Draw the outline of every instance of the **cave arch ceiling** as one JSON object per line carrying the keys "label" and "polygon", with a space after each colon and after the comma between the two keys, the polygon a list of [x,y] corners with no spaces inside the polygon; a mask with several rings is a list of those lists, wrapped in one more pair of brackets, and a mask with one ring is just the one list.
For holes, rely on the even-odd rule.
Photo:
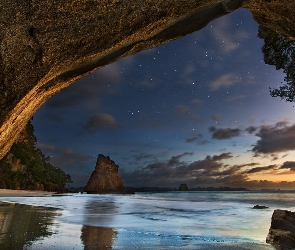
{"label": "cave arch ceiling", "polygon": [[250,0],[231,0],[225,1],[215,0],[205,1],[191,0],[183,1],[175,0],[171,1],[101,0],[42,0],[38,0],[18,2],[1,0],[0,5],[0,94],[0,160],[7,153],[10,147],[35,111],[49,98],[78,79],[116,60],[143,50],[151,48],[201,29],[214,19],[227,14],[239,8],[244,7],[251,11],[256,21],[286,35],[293,40],[295,36],[294,25],[295,16],[293,12],[295,5],[293,0],[284,1]]}

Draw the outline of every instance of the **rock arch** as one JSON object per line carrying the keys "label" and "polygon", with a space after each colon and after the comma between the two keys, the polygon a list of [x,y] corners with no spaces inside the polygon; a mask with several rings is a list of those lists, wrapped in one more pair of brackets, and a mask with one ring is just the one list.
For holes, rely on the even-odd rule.
{"label": "rock arch", "polygon": [[[9,1],[0,0],[0,160],[7,153],[10,147],[35,111],[50,97],[76,80],[118,59],[161,44],[201,29],[214,19],[227,14],[241,7],[247,7],[261,24],[271,25],[291,37],[295,37],[293,24],[295,19],[293,12],[295,6],[293,0],[270,1],[266,0],[212,0],[208,1],[200,0],[153,0],[127,0],[47,0]],[[290,9],[289,16],[285,14]],[[281,23],[290,23],[285,26]]]}

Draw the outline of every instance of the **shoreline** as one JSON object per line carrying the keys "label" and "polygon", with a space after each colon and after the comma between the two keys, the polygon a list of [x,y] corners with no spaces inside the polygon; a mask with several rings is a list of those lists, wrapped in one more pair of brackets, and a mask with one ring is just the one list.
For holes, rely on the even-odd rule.
{"label": "shoreline", "polygon": [[[98,244],[96,239],[104,239],[100,241],[103,246],[107,246],[113,249],[124,249],[151,248],[167,250],[170,249],[177,249],[243,250],[275,250],[271,245],[253,239],[253,243],[242,239],[233,240],[219,234],[215,237],[208,236],[200,237],[194,233],[190,234],[186,234],[185,232],[171,233],[163,231],[155,232],[149,227],[140,227],[136,230],[126,227],[126,230],[120,230],[125,224],[112,225],[108,223],[104,223],[106,219],[103,209],[107,208],[113,211],[111,215],[117,213],[114,207],[112,197],[108,199],[103,198],[101,203],[89,196],[76,196],[74,204],[70,200],[56,199],[33,198],[33,205],[26,204],[31,198],[13,198],[16,197],[54,197],[56,193],[43,191],[15,190],[0,189],[0,197],[14,197],[10,199],[3,198],[2,200],[11,200],[16,204],[11,204],[4,202],[0,202],[0,214],[2,213],[2,219],[0,215],[0,223],[6,222],[5,233],[6,237],[0,240],[0,249],[11,246],[11,249],[23,249],[28,243],[33,244],[31,249],[50,249],[57,248],[62,250],[69,249],[83,249],[87,247],[92,248]],[[64,216],[59,209],[66,209],[69,213]],[[53,229],[52,225],[57,225],[58,230],[52,235]],[[67,203],[67,206],[58,206],[59,208],[53,205]],[[26,235],[32,235],[35,237],[28,239]],[[22,205],[16,202],[22,200]],[[57,217],[63,218],[55,221]],[[65,199],[71,199],[71,197],[65,197]],[[151,216],[147,216],[148,222]],[[92,217],[93,213],[98,216]],[[40,229],[46,227],[45,231]],[[75,218],[69,220],[65,218]],[[19,232],[19,227],[23,230]],[[153,220],[157,224],[157,220]]]}
{"label": "shoreline", "polygon": [[16,190],[4,189],[0,189],[0,197],[37,197],[52,196],[56,194],[55,192],[42,191],[36,190],[33,191],[29,190]]}

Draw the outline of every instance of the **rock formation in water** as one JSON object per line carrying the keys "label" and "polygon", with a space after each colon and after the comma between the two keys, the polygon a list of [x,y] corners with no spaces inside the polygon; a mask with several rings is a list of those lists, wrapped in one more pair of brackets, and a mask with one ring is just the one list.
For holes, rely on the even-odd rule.
{"label": "rock formation in water", "polygon": [[241,7],[245,7],[251,11],[258,22],[293,38],[295,37],[295,0],[279,0],[275,1],[263,0],[189,0],[185,1],[173,0],[142,1],[134,0],[125,1],[121,0],[47,0],[21,1],[1,1],[0,3],[0,148],[0,159],[4,157],[13,143],[17,140],[19,133],[25,126],[32,115],[50,97],[76,80],[116,60],[143,50],[155,47],[169,41],[201,29],[214,19],[227,14]]}
{"label": "rock formation in water", "polygon": [[85,192],[90,193],[124,193],[124,188],[122,180],[118,174],[118,170],[119,166],[115,164],[115,162],[110,159],[109,156],[105,156],[101,154],[99,154],[97,160],[95,169],[92,173],[88,182],[84,190]]}
{"label": "rock formation in water", "polygon": [[188,191],[189,190],[187,185],[185,184],[181,184],[179,187],[179,191]]}
{"label": "rock formation in water", "polygon": [[279,210],[274,210],[271,221],[271,225],[269,231],[269,233],[266,239],[266,242],[271,244],[273,246],[278,250],[290,250],[295,248],[295,213],[290,211],[285,210],[281,210],[277,209]]}
{"label": "rock formation in water", "polygon": [[256,205],[251,208],[253,209],[265,209],[269,208],[269,207],[262,205]]}

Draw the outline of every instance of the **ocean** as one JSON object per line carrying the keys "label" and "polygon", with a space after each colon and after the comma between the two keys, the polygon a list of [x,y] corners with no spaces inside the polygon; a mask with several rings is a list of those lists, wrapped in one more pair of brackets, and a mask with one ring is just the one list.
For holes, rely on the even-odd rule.
{"label": "ocean", "polygon": [[[76,194],[64,196],[40,197],[0,197],[0,216],[1,233],[0,238],[0,249],[5,246],[9,249],[148,249],[274,249],[265,242],[274,209],[284,209],[295,211],[295,192],[276,191],[207,192],[173,192],[151,193],[138,193],[134,195],[104,195]],[[264,205],[270,208],[260,210],[252,209],[253,205]]]}

